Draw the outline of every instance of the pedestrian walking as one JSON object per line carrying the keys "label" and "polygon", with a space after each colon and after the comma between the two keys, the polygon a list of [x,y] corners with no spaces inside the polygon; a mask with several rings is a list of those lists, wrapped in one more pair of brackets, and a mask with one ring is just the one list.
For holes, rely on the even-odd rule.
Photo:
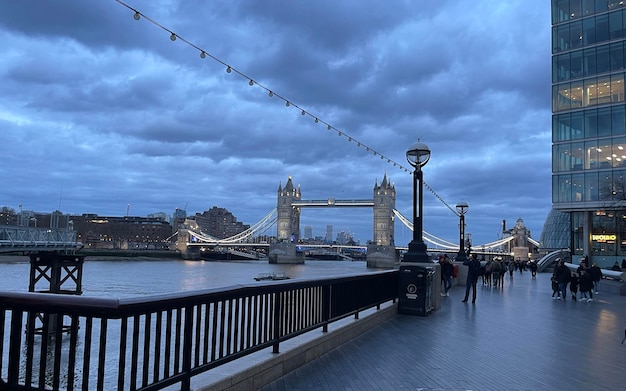
{"label": "pedestrian walking", "polygon": [[599,292],[599,284],[602,278],[602,273],[601,268],[596,264],[598,263],[594,262],[589,271],[594,285],[595,293],[598,294]]}
{"label": "pedestrian walking", "polygon": [[551,277],[552,297],[553,300],[558,298],[559,300],[560,298],[560,293],[558,281],[555,274],[554,273]]}
{"label": "pedestrian walking", "polygon": [[480,271],[481,266],[475,254],[471,254],[470,257],[463,262],[464,265],[468,266],[468,269],[466,283],[466,290],[464,299],[462,301],[463,303],[467,303],[469,297],[470,289],[472,289],[472,303],[475,303],[476,297],[476,286],[478,278],[481,272]]}
{"label": "pedestrian walking", "polygon": [[569,269],[561,259],[559,258],[557,266],[554,272],[559,285],[559,291],[561,292],[561,296],[565,301],[567,297],[567,288],[571,277],[571,273]]}
{"label": "pedestrian walking", "polygon": [[[585,270],[583,270],[580,275],[579,280],[579,288],[581,296],[581,300],[589,302],[593,301],[593,281],[591,275]],[[589,295],[589,298],[586,296]]]}
{"label": "pedestrian walking", "polygon": [[442,277],[443,281],[444,289],[442,296],[449,296],[449,291],[452,285],[452,280],[454,273],[454,266],[451,261],[448,255],[445,255],[443,258],[441,265],[442,265]]}

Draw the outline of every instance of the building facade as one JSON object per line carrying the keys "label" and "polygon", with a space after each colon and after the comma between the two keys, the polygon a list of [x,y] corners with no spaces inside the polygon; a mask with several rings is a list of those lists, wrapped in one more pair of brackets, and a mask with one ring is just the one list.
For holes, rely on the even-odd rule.
{"label": "building facade", "polygon": [[231,212],[224,208],[218,208],[217,206],[213,206],[210,210],[205,211],[201,214],[196,212],[195,219],[201,230],[211,236],[218,239],[225,239],[236,235],[250,228],[250,226],[237,221],[237,219]]}
{"label": "building facade", "polygon": [[152,218],[128,216],[121,217],[101,216],[94,214],[70,215],[74,230],[77,234],[77,240],[82,243],[88,249],[111,249],[134,250],[157,250],[168,249],[170,244],[169,240],[172,235],[172,226],[164,220]]}
{"label": "building facade", "polygon": [[588,255],[603,268],[626,256],[626,101],[624,91],[626,64],[626,9],[623,1],[605,0],[552,0],[552,208],[569,215],[568,241],[575,261],[584,255]]}

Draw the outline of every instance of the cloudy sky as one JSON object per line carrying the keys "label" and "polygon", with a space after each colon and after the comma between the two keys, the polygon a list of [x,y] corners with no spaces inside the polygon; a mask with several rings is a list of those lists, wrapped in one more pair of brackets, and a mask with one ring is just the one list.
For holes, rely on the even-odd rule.
{"label": "cloudy sky", "polygon": [[[424,169],[424,180],[433,191],[425,190],[424,230],[456,244],[458,236],[458,218],[448,207],[465,200],[469,205],[467,228],[475,245],[497,240],[504,219],[510,229],[520,217],[537,240],[551,206],[550,2],[438,1],[239,1],[181,2],[168,0],[32,1],[0,2],[0,147],[2,184],[0,206],[41,212],[88,213],[141,216],[185,207],[190,215],[216,206],[226,208],[245,224],[257,223],[277,205],[277,188],[291,177],[301,188],[303,199],[368,199],[384,175],[396,186],[398,210],[409,218],[412,214],[412,177],[405,156],[406,148],[419,139],[430,147],[433,156]],[[300,226],[312,225],[314,235],[324,235],[326,224],[351,233],[363,243],[372,237],[371,209],[303,209]],[[410,242],[411,232],[397,223],[396,243]],[[130,6],[142,15],[137,21]]]}

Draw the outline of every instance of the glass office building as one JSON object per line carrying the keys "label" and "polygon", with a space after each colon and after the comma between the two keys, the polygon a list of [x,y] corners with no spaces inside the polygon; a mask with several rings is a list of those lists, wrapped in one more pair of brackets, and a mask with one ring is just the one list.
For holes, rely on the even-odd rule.
{"label": "glass office building", "polygon": [[569,241],[575,263],[580,256],[588,255],[603,268],[626,257],[626,101],[624,91],[626,68],[626,8],[623,1],[605,0],[552,0],[552,197],[553,209],[569,214]]}

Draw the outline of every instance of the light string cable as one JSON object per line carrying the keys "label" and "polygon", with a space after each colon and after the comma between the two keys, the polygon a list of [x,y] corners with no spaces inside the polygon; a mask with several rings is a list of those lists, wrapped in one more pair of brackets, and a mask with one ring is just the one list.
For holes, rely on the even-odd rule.
{"label": "light string cable", "polygon": [[[366,152],[370,152],[375,156],[379,156],[381,160],[385,160],[390,164],[410,174],[413,171],[408,168],[370,147],[315,115],[265,86],[243,72],[237,69],[193,43],[182,37],[163,25],[132,7],[121,0],[114,0],[119,4],[134,12],[133,18],[138,21],[142,18],[170,34],[170,40],[173,41],[179,40],[193,48],[199,52],[199,56],[203,59],[207,57],[226,67],[226,73],[234,73],[247,80],[251,87],[256,85],[266,91],[270,98],[275,97],[285,102],[286,107],[293,107],[298,110],[302,116],[308,116],[313,119],[316,124],[321,124],[325,125],[328,131],[335,131],[339,137],[345,137],[350,142],[354,142],[358,148],[365,148]],[[441,202],[456,215],[459,214],[439,196],[427,183],[423,181],[423,185]]]}

